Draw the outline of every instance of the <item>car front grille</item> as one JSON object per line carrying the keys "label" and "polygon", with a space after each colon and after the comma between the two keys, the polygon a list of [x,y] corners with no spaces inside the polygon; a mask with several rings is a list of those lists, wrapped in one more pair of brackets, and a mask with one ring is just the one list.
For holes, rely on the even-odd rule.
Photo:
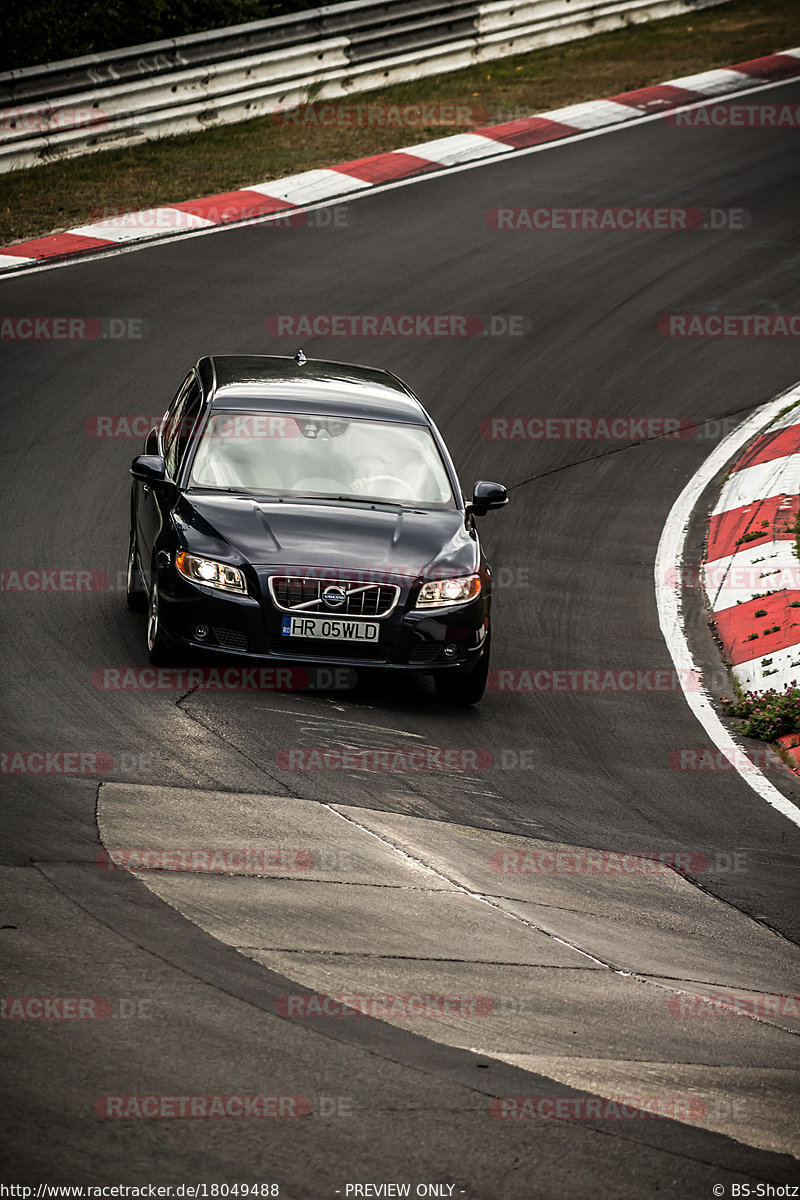
{"label": "car front grille", "polygon": [[[400,593],[399,585],[380,583],[365,583],[355,580],[340,580],[322,579],[311,576],[271,576],[268,581],[270,594],[276,607],[284,611],[335,616],[341,615],[380,618],[388,616],[396,606]],[[325,600],[326,591],[343,598],[338,605]]]}

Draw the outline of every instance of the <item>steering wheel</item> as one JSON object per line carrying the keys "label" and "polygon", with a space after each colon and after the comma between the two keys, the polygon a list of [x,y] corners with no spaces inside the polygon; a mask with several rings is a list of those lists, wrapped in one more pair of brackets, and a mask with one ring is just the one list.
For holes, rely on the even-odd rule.
{"label": "steering wheel", "polygon": [[359,485],[358,490],[366,490],[368,485],[372,485],[381,482],[389,482],[400,486],[405,492],[405,498],[412,500],[417,500],[415,491],[409,483],[401,478],[388,474],[377,474],[379,475],[367,476],[354,482],[353,486]]}

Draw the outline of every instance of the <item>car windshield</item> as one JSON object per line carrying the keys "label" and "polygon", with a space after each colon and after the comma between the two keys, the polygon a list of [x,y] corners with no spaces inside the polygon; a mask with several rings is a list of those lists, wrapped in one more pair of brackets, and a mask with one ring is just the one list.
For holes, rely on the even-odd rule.
{"label": "car windshield", "polygon": [[454,507],[453,494],[445,467],[430,430],[423,426],[358,419],[268,412],[213,412],[197,449],[191,471],[190,487],[264,492],[286,497],[381,501],[408,506]]}

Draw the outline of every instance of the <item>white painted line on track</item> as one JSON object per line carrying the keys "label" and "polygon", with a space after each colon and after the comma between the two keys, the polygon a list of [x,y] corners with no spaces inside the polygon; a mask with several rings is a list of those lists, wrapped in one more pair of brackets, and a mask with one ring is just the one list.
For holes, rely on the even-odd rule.
{"label": "white painted line on track", "polygon": [[685,539],[693,512],[703,492],[722,468],[788,404],[800,402],[800,382],[755,411],[746,421],[719,444],[687,484],[673,505],[662,532],[655,561],[655,587],[660,626],[679,677],[686,701],[712,741],[729,759],[741,777],[758,795],[795,825],[800,827],[800,809],[780,793],[760,770],[754,770],[749,764],[746,772],[741,768],[742,749],[719,718],[705,689],[688,691],[685,680],[697,678],[699,672],[690,650],[683,626],[681,607],[681,568],[683,564]]}
{"label": "white painted line on track", "polygon": [[[608,134],[640,127],[654,121],[662,121],[679,113],[707,107],[714,96],[661,112],[636,116],[635,120],[623,121],[528,147],[510,149],[506,144],[494,143],[502,149],[491,151],[488,156],[427,172],[349,193],[345,187],[341,193],[347,195],[348,203],[385,192],[417,184],[422,185],[457,173],[556,149]],[[76,255],[54,262],[43,260],[35,266],[28,265],[31,260],[20,257],[20,269],[0,271],[0,281],[90,262],[165,245],[174,245],[182,241],[231,231],[253,225],[262,225],[302,211],[313,211],[343,202],[340,195],[321,202],[304,204],[293,209],[212,226],[208,228],[181,231],[159,240],[124,243],[87,255]],[[781,87],[800,84],[800,77],[763,82],[734,92],[726,92],[718,97],[721,103]],[[258,191],[268,195],[269,181],[256,185],[248,185],[241,190]],[[394,153],[411,153],[411,147],[396,147]]]}

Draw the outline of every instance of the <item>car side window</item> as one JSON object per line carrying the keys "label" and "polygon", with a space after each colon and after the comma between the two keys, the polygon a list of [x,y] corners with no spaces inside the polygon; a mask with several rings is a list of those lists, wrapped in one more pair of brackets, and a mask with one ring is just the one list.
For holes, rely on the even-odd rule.
{"label": "car side window", "polygon": [[176,479],[187,447],[202,406],[202,392],[195,377],[191,376],[181,390],[172,409],[168,415],[164,433],[164,454],[168,474],[172,479]]}
{"label": "car side window", "polygon": [[196,378],[193,371],[182,383],[170,404],[160,426],[163,442],[165,446],[178,414],[178,410],[183,408],[188,393]]}

